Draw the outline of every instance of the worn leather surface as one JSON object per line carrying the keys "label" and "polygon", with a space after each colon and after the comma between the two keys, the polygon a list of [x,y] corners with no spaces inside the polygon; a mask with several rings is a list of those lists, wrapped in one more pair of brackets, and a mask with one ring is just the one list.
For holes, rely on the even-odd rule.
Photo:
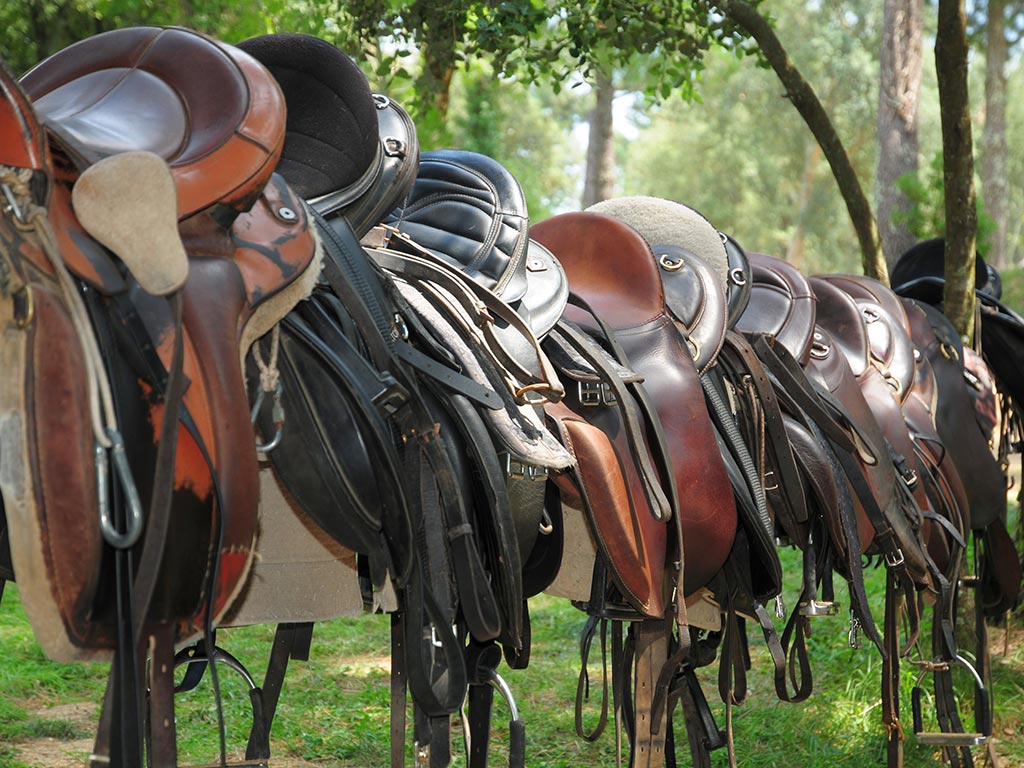
{"label": "worn leather surface", "polygon": [[594,424],[590,424],[577,417],[566,417],[559,422],[566,442],[577,462],[577,474],[591,524],[591,529],[600,549],[614,570],[616,583],[633,605],[646,616],[663,616],[665,606],[662,590],[665,568],[665,555],[668,536],[665,523],[657,521],[643,503],[643,495],[636,469],[628,459],[628,449],[613,444],[613,437]]}
{"label": "worn leather surface", "polygon": [[751,288],[748,304],[736,323],[736,329],[743,332],[772,334],[802,365],[806,365],[809,357],[816,312],[816,299],[805,278],[795,267],[780,259],[760,253],[749,253]]}
{"label": "worn leather surface", "polygon": [[178,193],[179,217],[183,219],[218,202],[240,211],[245,210],[267,182],[283,147],[285,119],[283,95],[268,71],[246,53],[191,31],[179,28],[133,27],[100,34],[66,48],[41,62],[21,79],[43,124],[81,165],[88,165],[103,157],[128,150],[149,150],[164,158],[171,167]]}
{"label": "worn leather surface", "polygon": [[[533,226],[532,235],[555,253],[568,275],[570,290],[582,297],[615,335],[627,355],[629,366],[645,377],[644,386],[661,420],[681,499],[681,517],[685,558],[684,579],[686,595],[703,586],[722,567],[735,535],[737,518],[730,485],[716,445],[694,362],[674,322],[666,315],[660,275],[648,244],[626,224],[599,214],[585,212],[559,215]],[[597,332],[592,316],[570,306],[565,316],[589,332]]]}

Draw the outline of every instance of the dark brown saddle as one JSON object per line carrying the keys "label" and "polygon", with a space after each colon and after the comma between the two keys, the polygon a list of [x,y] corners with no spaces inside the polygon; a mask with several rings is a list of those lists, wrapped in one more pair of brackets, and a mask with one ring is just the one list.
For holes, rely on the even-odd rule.
{"label": "dark brown saddle", "polygon": [[[644,413],[643,435],[655,460],[657,478],[640,478],[641,483],[662,486],[670,510],[649,509],[641,514],[643,495],[619,492],[617,497],[630,500],[630,505],[588,510],[596,517],[596,530],[628,530],[638,525],[647,525],[665,541],[664,520],[676,519],[685,557],[682,594],[690,594],[707,583],[725,562],[735,534],[737,520],[730,486],[719,455],[707,448],[716,444],[692,356],[672,318],[667,313],[657,259],[643,238],[627,225],[600,214],[584,212],[557,216],[535,225],[530,234],[553,251],[566,270],[570,292],[582,300],[579,306],[569,305],[564,317],[614,351],[620,362],[644,378],[643,391],[651,405]],[[605,553],[622,577],[638,570],[649,583],[648,594],[661,593],[663,573],[660,564],[627,541],[631,557],[615,559],[615,553]],[[610,411],[609,398],[599,385],[591,398],[583,387],[567,387],[566,403],[580,419],[588,422]],[[636,472],[635,449],[627,448],[624,431],[605,433],[616,449],[593,459],[593,470],[614,460],[625,473]],[[603,481],[599,471],[589,478],[581,475],[580,482]],[[611,515],[613,520],[604,524],[599,516]],[[659,426],[663,437],[654,440]]]}
{"label": "dark brown saddle", "polygon": [[[862,314],[867,332],[872,366],[877,369],[900,406],[909,440],[904,440],[903,430],[877,383],[872,390],[871,401],[879,415],[879,423],[888,425],[887,436],[894,448],[910,462],[913,457],[916,479],[906,472],[905,477],[915,481],[914,495],[925,517],[922,534],[939,569],[946,572],[955,541],[962,550],[967,532],[964,522],[967,506],[964,488],[958,471],[937,430],[934,413],[937,385],[929,362],[916,347],[911,336],[910,319],[902,301],[894,292],[875,280],[857,275],[836,275],[823,278],[854,298]],[[931,531],[932,525],[944,525],[948,521],[945,531]]]}

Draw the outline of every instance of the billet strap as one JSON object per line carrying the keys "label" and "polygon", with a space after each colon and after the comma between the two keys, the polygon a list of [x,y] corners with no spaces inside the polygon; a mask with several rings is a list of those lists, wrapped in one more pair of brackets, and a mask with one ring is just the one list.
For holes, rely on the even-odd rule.
{"label": "billet strap", "polygon": [[905,594],[909,626],[908,639],[904,652],[914,645],[918,636],[920,628],[920,612],[916,597],[915,586],[906,566],[905,557],[895,532],[880,507],[856,459],[848,453],[837,447],[835,455],[841,466],[875,531],[874,541],[882,552],[887,570],[893,575]]}
{"label": "billet strap", "polygon": [[887,768],[902,768],[904,732],[900,718],[900,703],[899,699],[900,675],[899,605],[903,593],[897,574],[888,571],[886,581],[884,631],[884,641],[886,652],[883,658],[881,687],[882,709],[882,722],[887,738]]}
{"label": "billet strap", "polygon": [[[783,502],[776,510],[780,517],[787,517],[796,523],[806,523],[809,515],[802,483],[786,430],[779,401],[761,362],[745,337],[731,329],[726,335],[726,341],[719,355],[719,366],[729,369],[729,378],[738,386],[751,389],[750,396],[757,404],[764,417],[766,447],[776,474],[776,485]],[[792,529],[786,525],[791,534]]]}
{"label": "billet strap", "polygon": [[[536,392],[545,400],[557,402],[564,394],[556,374],[540,347],[540,343],[523,318],[494,293],[466,276],[405,236],[403,241],[414,244],[418,255],[409,255],[386,249],[368,249],[368,253],[380,267],[409,279],[422,283],[432,283],[444,289],[462,307],[482,333],[487,346],[505,366],[523,384],[515,394],[524,405],[528,402],[527,393]],[[539,377],[527,369],[513,356],[509,354],[494,330],[494,318],[504,322],[527,342],[536,360]]]}
{"label": "billet strap", "polygon": [[[607,640],[609,619],[589,615],[580,634],[580,671],[578,677],[575,701],[575,731],[577,736],[591,743],[595,742],[605,730],[608,719],[609,696],[608,657]],[[589,732],[585,729],[583,721],[583,710],[585,702],[590,699],[590,679],[588,667],[592,645],[595,634],[600,636],[602,673],[600,710],[597,724]]]}
{"label": "billet strap", "polygon": [[[837,511],[846,546],[840,548],[845,554],[844,563],[853,616],[859,626],[884,657],[885,653],[883,642],[871,611],[865,589],[858,528],[852,495],[849,486],[844,481],[836,483],[839,502]],[[813,421],[805,418],[805,424],[818,441],[836,478],[843,477],[844,471],[838,459],[837,452],[824,434]],[[857,639],[851,634],[851,642]]]}
{"label": "billet strap", "polygon": [[406,635],[404,626],[405,616],[402,612],[391,613],[390,630],[391,648],[390,705],[390,768],[405,768],[406,713],[407,676],[406,653],[404,645]]}
{"label": "billet strap", "polygon": [[847,417],[841,407],[830,394],[810,382],[797,362],[783,345],[777,344],[768,336],[762,334],[755,337],[753,346],[759,358],[781,384],[782,390],[775,390],[780,394],[784,393],[812,418],[836,445],[848,453],[856,452],[869,465],[875,465],[879,460],[877,450],[855,421]]}
{"label": "billet strap", "polygon": [[635,396],[639,390],[636,382],[624,382],[619,375],[619,371],[609,365],[608,354],[589,336],[565,320],[559,320],[547,343],[556,343],[562,341],[585,360],[600,375],[602,386],[607,386],[614,399],[614,404],[621,416],[631,456],[643,484],[645,498],[656,520],[667,521],[675,509],[667,497],[651,460],[645,439],[644,416],[639,410]]}

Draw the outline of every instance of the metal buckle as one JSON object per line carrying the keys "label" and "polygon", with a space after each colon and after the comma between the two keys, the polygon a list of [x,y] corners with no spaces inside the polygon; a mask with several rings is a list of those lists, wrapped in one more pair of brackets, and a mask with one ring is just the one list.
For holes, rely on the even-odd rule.
{"label": "metal buckle", "polygon": [[905,561],[904,555],[901,549],[897,547],[894,554],[885,553],[884,560],[888,567],[893,568],[903,565]]}
{"label": "metal buckle", "polygon": [[528,479],[532,481],[547,479],[548,475],[548,468],[527,464],[517,460],[513,460],[511,454],[505,453],[505,470],[507,478]]}
{"label": "metal buckle", "polygon": [[578,398],[581,405],[589,407],[595,407],[603,405],[616,405],[617,399],[607,383],[602,382],[584,381],[578,382]]}
{"label": "metal buckle", "polygon": [[832,348],[824,341],[824,337],[821,333],[815,332],[812,339],[812,343],[810,351],[810,356],[816,359],[823,359],[827,358]]}
{"label": "metal buckle", "polygon": [[809,600],[800,603],[799,608],[799,615],[807,617],[830,617],[839,614],[839,608],[838,604],[828,601]]}

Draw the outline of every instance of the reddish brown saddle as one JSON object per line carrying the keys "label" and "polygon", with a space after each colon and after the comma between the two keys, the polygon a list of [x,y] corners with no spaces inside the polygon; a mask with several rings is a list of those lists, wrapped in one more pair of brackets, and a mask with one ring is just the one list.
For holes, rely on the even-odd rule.
{"label": "reddish brown saddle", "polygon": [[[691,351],[666,310],[657,261],[646,242],[631,227],[601,214],[575,213],[557,216],[533,226],[530,235],[552,250],[565,269],[571,293],[583,300],[584,307],[571,305],[563,316],[610,347],[620,347],[624,359],[619,360],[644,378],[643,388],[654,407],[645,426],[648,442],[656,427],[650,420],[658,419],[664,438],[664,455],[670,463],[657,469],[671,471],[671,477],[659,476],[656,480],[665,488],[674,482],[680,501],[668,514],[679,518],[686,561],[683,577],[685,595],[705,585],[724,563],[735,534],[736,516],[729,482],[717,452]],[[633,479],[634,492],[607,493],[608,503],[593,508],[598,530],[629,532],[639,525],[657,531],[666,515],[641,509],[643,495],[634,491],[641,481]],[[583,484],[621,472],[636,473],[623,431],[604,431],[612,445],[583,458],[593,463],[579,472]],[[661,563],[635,549],[630,555],[634,563],[610,550],[607,554],[615,569],[625,575],[638,568],[650,574],[650,594],[661,591]],[[565,400],[577,416],[564,422],[569,430],[590,431],[579,423],[601,424],[594,419],[609,410],[599,391],[594,407],[580,400],[581,387]],[[632,548],[636,537],[619,535],[613,544]],[[663,530],[650,540],[665,539]]]}
{"label": "reddish brown saddle", "polygon": [[[253,339],[273,326],[307,291],[316,249],[301,202],[273,172],[284,136],[284,103],[272,77],[248,55],[184,29],[132,28],[92,37],[43,61],[18,83],[5,78],[4,145],[7,178],[25,177],[27,184],[6,191],[19,202],[4,219],[3,253],[10,277],[4,310],[12,317],[3,346],[13,373],[4,386],[4,418],[21,424],[19,443],[5,446],[4,461],[21,480],[3,487],[17,578],[40,645],[54,659],[88,658],[154,634],[166,655],[175,643],[214,626],[244,582],[253,554],[258,502],[256,452],[241,361]],[[170,170],[170,238],[179,238],[188,256],[186,282],[165,298],[142,289],[148,282],[90,236],[79,222],[72,193],[81,175],[104,159],[141,149],[161,159]],[[94,446],[87,367],[96,355],[109,383],[111,406],[124,435],[124,460],[108,473],[105,454]],[[137,201],[125,198],[116,176],[106,191],[116,203],[109,215],[131,217]],[[126,577],[135,585],[130,615],[114,607],[114,594],[127,588]],[[82,285],[83,309],[77,306],[66,286]],[[140,501],[131,505],[131,485],[136,486]]]}

